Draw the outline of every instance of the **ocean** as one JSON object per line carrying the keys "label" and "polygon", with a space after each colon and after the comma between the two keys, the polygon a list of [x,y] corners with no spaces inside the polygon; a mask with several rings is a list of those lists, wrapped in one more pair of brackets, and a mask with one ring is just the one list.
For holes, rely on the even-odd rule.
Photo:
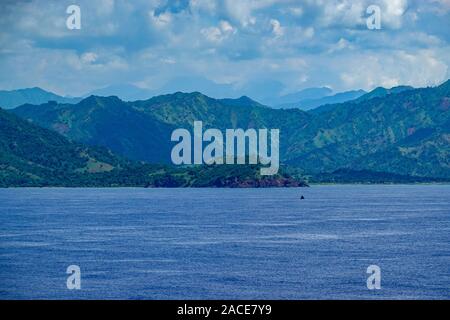
{"label": "ocean", "polygon": [[[0,299],[450,299],[450,185],[331,185],[306,188],[255,189],[141,189],[137,188],[93,189],[37,188],[0,189]],[[367,268],[371,265],[379,266],[381,271],[381,290],[369,290],[367,286]],[[81,290],[68,290],[66,283],[69,276],[65,271],[69,265],[80,266]]]}

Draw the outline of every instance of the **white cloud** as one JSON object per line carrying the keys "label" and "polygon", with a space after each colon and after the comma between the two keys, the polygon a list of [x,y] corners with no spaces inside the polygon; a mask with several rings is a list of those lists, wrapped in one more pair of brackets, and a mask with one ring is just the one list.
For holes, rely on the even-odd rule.
{"label": "white cloud", "polygon": [[208,27],[210,28],[205,28],[201,30],[202,35],[209,41],[212,42],[221,42],[223,39],[221,30],[217,27]]}
{"label": "white cloud", "polygon": [[201,34],[209,41],[215,43],[219,43],[236,33],[236,29],[232,27],[232,25],[227,21],[222,20],[221,22],[220,20],[218,27],[214,27],[204,28],[200,30]]}
{"label": "white cloud", "polygon": [[323,9],[320,13],[319,19],[319,23],[324,26],[330,26],[353,27],[359,26],[364,24],[364,19],[363,14],[368,6],[365,2],[367,1],[353,0],[346,0],[338,1],[334,0],[332,1],[319,1],[317,4],[318,10]]}
{"label": "white cloud", "polygon": [[171,58],[162,58],[160,61],[165,64],[176,64],[176,60]]}
{"label": "white cloud", "polygon": [[384,0],[384,7],[381,15],[383,23],[393,28],[400,28],[402,25],[404,17],[403,17],[408,7],[408,0]]}
{"label": "white cloud", "polygon": [[97,60],[98,56],[98,55],[92,52],[85,52],[81,57],[81,61],[88,64],[93,63]]}
{"label": "white cloud", "polygon": [[276,36],[274,37],[279,37],[283,36],[284,32],[283,28],[278,20],[274,19],[271,19],[270,22],[272,29],[272,33]]}
{"label": "white cloud", "polygon": [[153,10],[148,13],[151,23],[158,28],[163,28],[169,25],[172,21],[172,16],[170,12],[165,12],[158,14],[156,14],[154,10]]}
{"label": "white cloud", "polygon": [[232,27],[230,23],[227,21],[222,20],[219,24],[221,31],[226,34],[229,33],[235,33],[236,30]]}
{"label": "white cloud", "polygon": [[355,54],[349,57],[340,59],[352,60],[354,67],[350,70],[342,70],[340,78],[343,82],[343,88],[361,88],[370,90],[377,86],[382,86],[388,88],[399,85],[409,85],[417,87],[423,87],[429,85],[436,85],[446,80],[448,64],[444,57],[439,57],[439,53],[434,52],[431,50],[422,50],[412,53],[407,52],[403,50],[392,52],[383,52],[376,55],[372,54],[368,55]]}
{"label": "white cloud", "polygon": [[257,21],[256,14],[259,11],[271,7],[278,2],[275,0],[250,0],[244,1],[228,0],[224,0],[224,5],[226,9],[227,14],[234,19],[239,22],[242,27],[246,27],[250,26],[255,25]]}
{"label": "white cloud", "polygon": [[332,53],[343,50],[348,49],[352,49],[354,48],[349,41],[344,38],[340,38],[338,42],[332,45],[330,49],[329,48],[328,53]]}
{"label": "white cloud", "polygon": [[302,7],[291,7],[290,9],[289,7],[289,12],[293,15],[297,17],[299,17],[303,15],[304,11],[303,11]]}

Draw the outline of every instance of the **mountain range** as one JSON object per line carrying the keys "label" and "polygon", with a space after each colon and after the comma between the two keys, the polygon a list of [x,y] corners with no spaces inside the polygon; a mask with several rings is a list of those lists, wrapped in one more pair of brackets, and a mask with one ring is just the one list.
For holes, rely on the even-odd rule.
{"label": "mountain range", "polygon": [[378,87],[368,93],[362,95],[355,100],[358,101],[356,102],[369,100],[373,98],[381,98],[391,94],[399,93],[411,90],[415,89],[413,88],[415,87],[407,86],[397,86],[392,88],[388,89],[382,87]]}
{"label": "mountain range", "polygon": [[[179,88],[178,92],[188,92],[195,91],[195,88],[201,87],[203,92],[211,92],[213,97],[240,97],[236,90],[230,85],[218,85],[204,79],[184,77],[173,79],[157,90],[144,89],[131,84],[116,84],[94,90],[80,97],[64,97],[37,87],[6,91],[0,91],[0,106],[4,109],[9,109],[17,107],[24,104],[42,104],[51,101],[55,101],[61,103],[76,103],[91,95],[103,97],[116,96],[125,101],[147,100],[150,97],[173,92],[170,88]],[[356,99],[367,93],[362,90],[349,91],[333,94],[332,90],[326,87],[320,88],[308,88],[295,93],[280,96],[278,92],[272,92],[269,90],[264,96],[256,88],[248,87],[239,91],[247,91],[254,94],[258,98],[257,100],[275,108],[299,108],[303,110],[310,110],[322,105],[333,103],[340,103]],[[260,85],[269,86],[270,84],[263,83]]]}
{"label": "mountain range", "polygon": [[91,146],[105,147],[122,156],[137,161],[145,161],[151,163],[170,163],[170,151],[173,145],[170,141],[170,133],[176,128],[191,128],[195,120],[203,120],[204,126],[224,130],[228,128],[280,128],[280,156],[282,163],[295,169],[297,173],[314,177],[329,174],[355,171],[362,172],[371,172],[404,176],[450,179],[450,80],[437,87],[417,89],[404,87],[392,90],[377,90],[347,102],[322,106],[310,113],[297,109],[272,109],[244,96],[238,99],[214,99],[197,92],[168,94],[145,100],[126,102],[116,97],[103,97],[91,96],[75,104],[51,102],[39,105],[26,104],[12,110],[14,114],[35,124],[55,131],[73,141]]}
{"label": "mountain range", "polygon": [[320,96],[315,98],[306,98],[298,99],[294,102],[284,103],[276,107],[278,108],[285,108],[287,109],[298,108],[305,111],[317,108],[317,107],[325,105],[341,103],[357,99],[368,93],[363,90],[354,90],[352,91],[348,91],[335,94],[331,95]]}
{"label": "mountain range", "polygon": [[[284,109],[298,108],[304,110],[309,110],[323,105],[335,103],[341,103],[356,99],[368,93],[363,90],[356,90],[334,93],[331,89],[326,87],[316,88],[307,88],[297,92],[285,95],[280,95],[277,90],[269,91],[263,94],[257,88],[262,86],[267,87],[277,87],[277,84],[268,83],[262,82],[239,90],[247,92],[265,105],[275,108],[286,108]],[[183,77],[174,79],[170,81],[158,90],[151,90],[145,89],[129,84],[121,84],[113,85],[92,91],[87,95],[104,96],[116,96],[125,101],[144,100],[149,97],[174,92],[173,87],[178,89],[174,91],[185,92],[192,92],[197,88],[201,87],[203,93],[212,93],[207,95],[213,97],[224,97],[239,96],[236,89],[229,85],[219,85],[203,79]],[[384,89],[388,91],[393,89]]]}
{"label": "mountain range", "polygon": [[282,172],[272,176],[261,176],[259,165],[246,166],[234,165],[216,167],[175,167],[160,165],[154,165],[130,161],[114,154],[105,148],[97,147],[89,147],[69,140],[56,132],[37,126],[10,113],[0,109],[0,187],[110,187],[125,186],[142,187],[290,187],[307,186],[302,180],[295,179]]}
{"label": "mountain range", "polygon": [[75,103],[80,102],[81,98],[64,97],[42,89],[37,87],[33,87],[35,88],[30,88],[14,90],[7,91],[5,90],[0,90],[0,107],[4,109],[10,109],[27,103],[30,104],[40,104],[45,103],[49,101],[54,101],[62,103]]}

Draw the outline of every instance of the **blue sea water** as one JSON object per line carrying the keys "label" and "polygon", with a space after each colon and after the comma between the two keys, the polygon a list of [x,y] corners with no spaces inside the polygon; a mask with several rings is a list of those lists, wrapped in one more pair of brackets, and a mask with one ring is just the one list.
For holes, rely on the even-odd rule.
{"label": "blue sea water", "polygon": [[[332,186],[316,186],[306,189],[6,189],[0,189],[0,299],[327,299],[450,299],[450,185],[380,186],[336,185]],[[81,290],[68,290],[66,286],[66,267],[77,264],[81,269]],[[381,268],[381,290],[367,290],[367,266],[374,264]],[[300,200],[302,193],[306,199]]]}

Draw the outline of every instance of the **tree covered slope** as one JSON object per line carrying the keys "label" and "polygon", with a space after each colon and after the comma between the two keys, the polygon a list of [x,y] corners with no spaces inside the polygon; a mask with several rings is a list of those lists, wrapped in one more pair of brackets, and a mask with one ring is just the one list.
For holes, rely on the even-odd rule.
{"label": "tree covered slope", "polygon": [[343,169],[376,171],[402,175],[413,175],[428,177],[450,178],[449,152],[450,102],[450,80],[437,87],[418,89],[403,87],[387,91],[378,89],[365,98],[319,108],[320,112],[306,112],[299,110],[278,110],[263,106],[245,97],[238,99],[213,99],[199,93],[177,93],[134,102],[124,102],[115,97],[100,98],[92,96],[76,104],[65,104],[49,103],[38,106],[25,105],[11,111],[39,125],[57,131],[70,139],[90,145],[104,146],[115,152],[131,159],[157,163],[170,163],[170,150],[173,145],[170,141],[170,134],[174,128],[191,128],[194,121],[203,121],[204,126],[224,130],[230,128],[271,128],[280,129],[280,156],[283,163],[295,167],[306,174],[319,174]]}
{"label": "tree covered slope", "polygon": [[88,147],[71,141],[56,132],[38,126],[0,109],[0,187],[18,187],[23,186],[36,187],[40,186],[67,187],[122,187],[126,186],[141,187],[278,187],[283,186],[292,187],[305,185],[301,180],[295,179],[284,173],[280,173],[274,176],[260,176],[259,166],[222,166],[218,171],[210,167],[198,166],[176,168],[162,165],[152,165],[129,161],[115,155],[106,149],[95,147]]}

